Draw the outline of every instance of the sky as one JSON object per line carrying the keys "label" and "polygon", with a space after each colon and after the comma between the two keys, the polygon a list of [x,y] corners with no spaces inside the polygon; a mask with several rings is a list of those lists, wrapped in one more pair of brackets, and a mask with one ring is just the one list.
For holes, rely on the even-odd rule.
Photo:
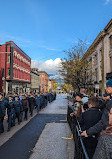
{"label": "sky", "polygon": [[77,44],[79,39],[87,41],[90,46],[94,40],[101,30],[103,30],[108,23],[112,17],[112,0],[15,0],[0,0],[0,45],[8,41],[13,41],[27,54],[31,57],[32,61],[32,67],[37,67],[41,70],[44,69],[48,73],[57,74],[57,70],[60,63],[60,58],[66,57],[66,54],[62,51],[68,49]]}

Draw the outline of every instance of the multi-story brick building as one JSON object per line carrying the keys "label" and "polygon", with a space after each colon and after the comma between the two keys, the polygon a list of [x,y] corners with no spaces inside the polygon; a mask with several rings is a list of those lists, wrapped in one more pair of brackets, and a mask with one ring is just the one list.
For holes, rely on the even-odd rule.
{"label": "multi-story brick building", "polygon": [[40,75],[38,73],[38,69],[34,68],[32,68],[31,71],[31,91],[38,92],[40,92]]}
{"label": "multi-story brick building", "polygon": [[41,88],[41,92],[48,92],[48,83],[49,79],[48,74],[44,71],[40,71],[38,72],[40,76],[40,82]]}
{"label": "multi-story brick building", "polygon": [[2,92],[8,93],[9,92],[28,92],[30,89],[31,78],[30,74],[31,70],[31,58],[16,45],[13,41],[9,41],[2,45],[0,45],[0,69],[2,72]]}
{"label": "multi-story brick building", "polygon": [[54,80],[50,79],[49,78],[48,85],[48,90],[49,92],[53,90],[53,86]]}

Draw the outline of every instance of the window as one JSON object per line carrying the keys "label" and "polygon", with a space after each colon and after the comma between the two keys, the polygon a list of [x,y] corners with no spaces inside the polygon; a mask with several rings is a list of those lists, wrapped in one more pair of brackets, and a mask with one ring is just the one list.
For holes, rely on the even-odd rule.
{"label": "window", "polygon": [[97,69],[95,69],[95,70],[96,82],[98,77],[97,74]]}
{"label": "window", "polygon": [[10,76],[10,68],[8,68],[8,76]]}
{"label": "window", "polygon": [[110,37],[110,50],[112,50],[112,34]]}
{"label": "window", "polygon": [[10,54],[8,57],[8,63],[10,63]]}

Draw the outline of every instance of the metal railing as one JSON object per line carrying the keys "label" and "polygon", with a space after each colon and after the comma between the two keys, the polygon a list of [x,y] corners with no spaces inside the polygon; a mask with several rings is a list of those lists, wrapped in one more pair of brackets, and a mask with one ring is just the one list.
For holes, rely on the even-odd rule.
{"label": "metal railing", "polygon": [[71,117],[70,114],[71,113],[73,112],[73,106],[68,105],[67,116],[67,120],[71,129],[71,132],[72,130],[75,146],[74,155],[74,159],[90,159],[88,156],[85,146],[83,141],[85,138],[81,136],[81,130],[80,125],[78,121],[75,116]]}

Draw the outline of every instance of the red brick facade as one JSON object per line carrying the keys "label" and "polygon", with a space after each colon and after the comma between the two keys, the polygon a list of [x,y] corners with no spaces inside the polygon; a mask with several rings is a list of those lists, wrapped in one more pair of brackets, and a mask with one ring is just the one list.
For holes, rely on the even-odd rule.
{"label": "red brick facade", "polygon": [[44,71],[40,71],[38,72],[40,76],[40,82],[41,88],[41,92],[48,92],[48,83],[49,79],[48,74]]}
{"label": "red brick facade", "polygon": [[0,70],[4,69],[3,70],[2,77],[2,92],[10,92],[19,91],[19,93],[21,88],[21,91],[26,91],[27,85],[28,84],[31,82],[31,78],[30,74],[31,70],[31,58],[26,54],[12,41],[8,42],[6,42],[6,44],[0,46]]}

